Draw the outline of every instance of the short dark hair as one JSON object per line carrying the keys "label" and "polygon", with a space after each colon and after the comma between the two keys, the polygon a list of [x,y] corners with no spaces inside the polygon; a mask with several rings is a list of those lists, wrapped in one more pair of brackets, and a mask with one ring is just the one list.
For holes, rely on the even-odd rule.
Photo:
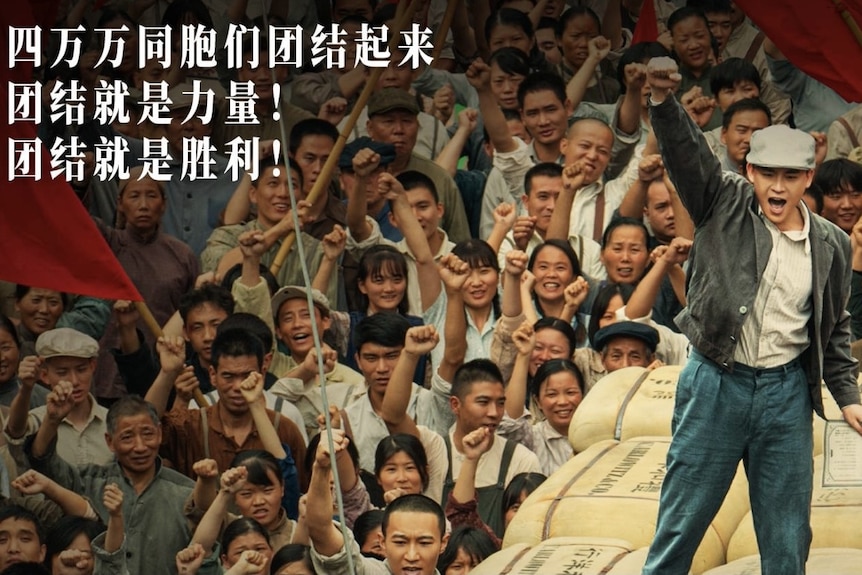
{"label": "short dark hair", "polygon": [[[273,155],[267,154],[259,159],[258,166],[258,177],[252,181],[253,186],[257,186],[260,179],[269,168],[274,168],[279,166],[286,167],[290,171],[296,171],[300,186],[304,186],[304,177],[301,167],[297,161],[290,156],[284,157],[280,157],[277,163]],[[289,181],[289,172],[286,175]]]}
{"label": "short dark hair", "polygon": [[77,516],[65,516],[60,519],[48,530],[45,541],[46,549],[45,562],[50,565],[53,558],[68,548],[77,537],[83,533],[90,542],[105,530],[105,526],[101,522]]}
{"label": "short dark hair", "polygon": [[[274,554],[270,562],[270,573],[277,573],[284,567],[292,563],[301,562],[309,572],[314,573],[314,568],[310,553],[310,547],[307,545],[292,543],[283,546]],[[349,15],[345,20],[350,17]]]}
{"label": "short dark hair", "polygon": [[28,509],[16,504],[7,504],[0,507],[0,523],[9,519],[27,521],[33,524],[35,533],[40,544],[45,543],[45,533],[41,522],[37,515]]}
{"label": "short dark hair", "polygon": [[314,136],[325,136],[331,138],[334,144],[338,139],[339,133],[333,124],[326,120],[318,118],[306,118],[296,123],[290,131],[289,140],[289,150],[290,154],[295,154],[305,137]]}
{"label": "short dark hair", "polygon": [[486,382],[497,383],[504,385],[503,377],[499,367],[495,363],[488,359],[481,358],[472,360],[460,366],[457,370],[453,378],[451,389],[451,395],[462,400],[466,397],[475,383]]}
{"label": "short dark hair", "polygon": [[0,575],[51,575],[49,569],[43,564],[35,562],[23,562],[19,563],[14,563],[5,568]]}
{"label": "short dark hair", "polygon": [[523,472],[514,476],[505,489],[502,498],[502,515],[504,516],[507,511],[519,501],[521,493],[531,494],[537,488],[548,478],[544,474],[533,472]]}
{"label": "short dark hair", "polygon": [[534,72],[525,77],[519,86],[517,95],[519,107],[523,108],[526,95],[532,93],[543,91],[551,91],[562,105],[566,102],[566,87],[561,77],[554,73],[542,71]]}
{"label": "short dark hair", "polygon": [[707,28],[707,31],[709,29],[708,20],[705,14],[701,9],[694,7],[686,6],[676,10],[668,17],[667,24],[667,30],[673,34],[673,28],[679,23],[690,18],[697,18],[701,20]]}
{"label": "short dark hair", "polygon": [[753,111],[759,111],[765,114],[770,125],[772,121],[772,117],[769,107],[759,99],[755,98],[747,98],[733,103],[725,111],[722,120],[722,129],[727,130],[732,122],[735,115],[742,112]]}
{"label": "short dark hair", "polygon": [[590,8],[586,6],[580,6],[576,5],[564,10],[556,24],[555,31],[556,38],[562,38],[568,25],[574,20],[581,17],[586,16],[590,18],[596,26],[597,33],[601,34],[601,22],[597,14]]}
{"label": "short dark hair", "polygon": [[621,227],[628,226],[637,227],[643,232],[645,245],[648,245],[649,241],[649,232],[642,220],[629,217],[619,217],[611,220],[611,221],[605,229],[602,236],[602,251],[606,248],[611,237],[614,231]]}
{"label": "short dark hair", "polygon": [[710,88],[713,95],[717,96],[722,89],[733,89],[737,83],[745,81],[752,82],[760,92],[762,84],[762,79],[756,67],[750,62],[743,58],[729,58],[712,67],[710,71]]}
{"label": "short dark hair", "polygon": [[724,13],[729,14],[733,12],[729,0],[688,0],[686,6],[699,9],[705,14],[716,13]]}
{"label": "short dark hair", "polygon": [[218,332],[212,344],[211,353],[211,364],[214,369],[218,369],[219,362],[222,357],[238,357],[253,356],[257,359],[258,370],[262,369],[264,353],[264,349],[262,341],[252,333],[244,329],[237,328],[227,330]]}
{"label": "short dark hair", "polygon": [[355,519],[353,526],[354,539],[360,547],[365,543],[368,537],[376,528],[381,526],[384,513],[382,509],[371,509],[364,512]]}
{"label": "short dark hair", "polygon": [[540,162],[531,167],[526,173],[524,179],[524,186],[525,194],[529,196],[531,194],[532,186],[532,179],[535,177],[540,176],[552,178],[562,178],[563,170],[562,166],[554,162]]}
{"label": "short dark hair", "polygon": [[0,331],[4,331],[8,333],[16,347],[20,350],[21,345],[17,330],[13,322],[4,314],[0,313]]}
{"label": "short dark hair", "polygon": [[218,334],[231,329],[242,329],[256,336],[261,341],[264,351],[264,355],[273,349],[274,340],[272,331],[266,323],[262,319],[255,315],[249,313],[241,312],[232,314],[219,325],[216,332]]}
{"label": "short dark hair", "polygon": [[355,348],[358,354],[366,343],[371,343],[386,347],[403,347],[407,331],[411,328],[408,320],[399,313],[381,312],[363,318],[355,327],[353,336]]}
{"label": "short dark hair", "polygon": [[181,317],[184,323],[187,321],[189,312],[193,309],[208,303],[225,311],[230,316],[234,311],[235,303],[230,290],[218,285],[212,284],[206,284],[198,288],[196,288],[182,295],[179,302],[178,309]]}
{"label": "short dark hair", "polygon": [[600,329],[599,324],[602,317],[607,310],[611,300],[618,294],[626,304],[634,291],[634,286],[630,284],[621,284],[609,282],[599,288],[592,305],[587,331],[588,338],[592,341],[596,333]]}
{"label": "short dark hair", "polygon": [[[309,441],[306,450],[305,458],[302,463],[306,476],[310,477],[312,473],[317,450],[322,437],[322,433],[316,433]],[[359,453],[354,441],[347,441],[346,450],[357,472],[361,472],[359,460]]]}
{"label": "short dark hair", "polygon": [[541,16],[539,21],[535,28],[536,31],[549,28],[555,31],[557,22],[555,19],[545,16]]}
{"label": "short dark hair", "polygon": [[815,173],[811,188],[812,194],[816,200],[822,203],[823,197],[848,187],[855,190],[862,191],[862,165],[845,158],[839,158],[823,162]]}
{"label": "short dark hair", "polygon": [[528,269],[532,270],[539,255],[546,249],[552,247],[562,251],[569,261],[572,268],[573,277],[577,277],[583,274],[581,268],[577,255],[574,251],[569,242],[561,239],[550,239],[534,249],[528,262]]}
{"label": "short dark hair", "polygon": [[238,453],[231,462],[231,468],[241,466],[245,466],[247,470],[247,482],[251,484],[264,487],[273,485],[267,473],[268,471],[274,474],[279,486],[284,486],[284,479],[278,459],[269,452],[265,450],[245,450]]}
{"label": "short dark hair", "polygon": [[424,495],[418,494],[409,494],[398,498],[387,505],[385,509],[381,526],[382,531],[385,537],[392,513],[401,512],[426,513],[434,515],[437,518],[441,539],[446,529],[446,519],[443,510],[439,504],[432,499]]}
{"label": "short dark hair", "polygon": [[527,37],[532,37],[534,33],[532,22],[526,14],[515,9],[503,7],[496,11],[489,16],[485,23],[484,31],[486,43],[490,41],[490,37],[496,27],[501,25],[521,28]]}
{"label": "short dark hair", "polygon": [[359,26],[363,24],[370,24],[370,20],[363,16],[356,14],[349,14],[342,19],[339,23],[343,29],[346,24],[355,24]]}
{"label": "short dark hair", "polygon": [[[16,284],[14,297],[16,302],[20,302],[32,289],[44,289],[23,284]],[[64,310],[68,308],[70,303],[70,297],[67,293],[56,290],[51,291],[57,291],[60,295]]]}
{"label": "short dark hair", "polygon": [[586,393],[585,386],[584,377],[581,371],[571,360],[565,359],[551,359],[542,364],[537,370],[534,376],[529,383],[529,392],[535,399],[539,397],[541,385],[551,376],[561,372],[567,372],[573,374],[577,380],[578,386],[582,394]]}
{"label": "short dark hair", "polygon": [[160,419],[157,411],[153,405],[134,393],[122,397],[111,405],[106,416],[106,430],[109,435],[116,433],[120,418],[131,417],[147,414],[156,427],[160,427]]}
{"label": "short dark hair", "polygon": [[[375,27],[380,26],[395,18],[397,7],[395,3],[385,3],[375,10],[371,20],[371,25]],[[334,3],[338,0],[333,0],[333,5]]]}
{"label": "short dark hair", "polygon": [[177,31],[183,24],[183,19],[188,13],[192,13],[200,23],[209,28],[214,28],[214,23],[209,10],[201,0],[184,0],[171,2],[164,10],[161,22],[161,26],[169,26]]}
{"label": "short dark hair", "polygon": [[[407,170],[399,174],[396,178],[401,184],[405,191],[409,191],[418,188],[424,188],[430,191],[434,199],[435,203],[439,203],[439,194],[433,180],[425,174],[416,170]],[[393,204],[390,199],[390,206]]]}
{"label": "short dark hair", "polygon": [[626,91],[625,74],[625,67],[630,64],[635,63],[645,64],[651,59],[657,57],[670,57],[672,53],[659,42],[639,42],[631,46],[624,51],[621,56],[617,66],[617,79],[620,86],[620,90],[623,95]]}
{"label": "short dark hair", "polygon": [[812,185],[805,190],[804,195],[810,196],[813,200],[815,204],[815,208],[814,213],[819,214],[822,212],[824,205],[823,196],[823,192],[812,181]]}
{"label": "short dark hair", "polygon": [[574,352],[577,346],[578,340],[577,333],[570,323],[558,318],[551,316],[546,316],[539,319],[534,325],[534,333],[547,329],[552,329],[562,334],[567,340],[569,344],[569,350],[568,355],[571,356]]}
{"label": "short dark hair", "polygon": [[374,475],[379,477],[380,473],[388,460],[398,453],[405,453],[414,463],[420,477],[423,491],[428,488],[429,476],[427,454],[421,441],[415,436],[403,433],[396,434],[387,436],[380,440],[375,451]]}
{"label": "short dark hair", "polygon": [[517,74],[527,77],[530,73],[530,67],[529,56],[518,48],[512,47],[504,47],[498,49],[491,54],[489,61],[489,66],[495,64],[504,72],[508,74]]}
{"label": "short dark hair", "polygon": [[[505,121],[516,121],[523,122],[519,109],[501,108],[503,113]],[[487,142],[490,143],[490,137],[487,131],[487,128],[483,125],[482,129],[483,137],[483,142]]]}
{"label": "short dark hair", "polygon": [[253,518],[243,517],[239,517],[227,525],[222,535],[221,544],[221,553],[227,556],[230,544],[237,538],[247,534],[257,534],[261,536],[266,540],[267,544],[271,546],[271,540],[268,530]]}
{"label": "short dark hair", "polygon": [[477,565],[499,550],[499,546],[485,530],[468,525],[461,525],[453,531],[442,554],[438,558],[437,567],[438,573],[446,573],[447,569],[454,563],[460,550],[464,551],[471,559],[474,565]]}
{"label": "short dark hair", "polygon": [[[227,270],[223,277],[220,285],[230,291],[235,281],[241,278],[242,272],[242,263],[237,263]],[[267,266],[261,263],[259,266],[259,273],[266,283],[271,297],[279,288],[278,281]]]}

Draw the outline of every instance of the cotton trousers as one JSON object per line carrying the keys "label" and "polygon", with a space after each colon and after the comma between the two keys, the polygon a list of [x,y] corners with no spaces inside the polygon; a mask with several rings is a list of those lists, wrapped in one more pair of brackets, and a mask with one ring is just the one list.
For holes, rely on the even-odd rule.
{"label": "cotton trousers", "polygon": [[778,368],[758,369],[736,364],[732,374],[694,350],[679,377],[672,424],[673,436],[667,458],[667,471],[662,487],[656,532],[643,573],[647,575],[686,575],[703,536],[722,503],[741,460],[748,476],[750,502],[760,554],[763,575],[803,575],[811,540],[810,515],[813,467],[812,407],[806,377],[798,359]]}

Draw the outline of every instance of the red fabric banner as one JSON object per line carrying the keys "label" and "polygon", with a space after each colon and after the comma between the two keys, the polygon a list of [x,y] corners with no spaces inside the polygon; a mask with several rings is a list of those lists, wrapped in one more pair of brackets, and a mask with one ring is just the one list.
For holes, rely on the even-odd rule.
{"label": "red fabric banner", "polygon": [[654,0],[645,0],[642,4],[637,23],[633,33],[632,44],[643,42],[653,42],[657,41],[658,35],[658,27]]}
{"label": "red fabric banner", "polygon": [[[4,119],[4,133],[0,138],[0,161],[5,163],[4,178],[0,198],[0,279],[31,286],[109,299],[143,300],[69,184],[63,179],[51,179],[50,156],[46,148],[42,145],[31,158],[41,155],[42,177],[38,180],[16,177],[10,181],[14,158],[9,156],[13,141],[34,141],[38,127],[32,122],[9,122],[9,82],[24,83],[32,82],[32,63],[18,62],[9,69],[9,27],[33,27],[36,23],[33,14],[37,8],[44,14],[47,2],[37,1],[32,5],[26,2],[11,2],[0,11],[0,24],[4,32],[4,57],[0,67],[0,106]],[[47,38],[48,30],[43,27],[43,38]]]}
{"label": "red fabric banner", "polygon": [[781,3],[765,2],[761,0],[737,0],[736,3],[749,17],[775,44],[789,60],[802,70],[834,90],[849,102],[862,102],[862,38],[857,39],[842,16],[844,10],[858,26],[862,26],[862,0],[843,0],[836,5],[832,0],[785,0]]}

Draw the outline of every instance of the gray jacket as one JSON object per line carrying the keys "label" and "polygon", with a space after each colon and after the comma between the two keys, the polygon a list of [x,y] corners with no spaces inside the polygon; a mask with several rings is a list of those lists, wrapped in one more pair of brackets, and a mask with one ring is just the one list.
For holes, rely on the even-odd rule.
{"label": "gray jacket", "polygon": [[[759,280],[762,276],[772,248],[771,235],[760,218],[752,185],[742,177],[722,170],[701,132],[674,98],[668,97],[662,104],[650,107],[650,116],[665,166],[696,226],[688,282],[688,306],[676,317],[676,323],[698,351],[729,370],[733,369],[733,357],[745,316],[753,307]],[[857,363],[850,353],[850,316],[846,309],[849,296],[851,274],[849,237],[837,227],[816,215],[811,214],[810,238],[813,270],[813,311],[809,326],[810,346],[800,358],[806,373],[814,411],[823,418],[820,380],[824,381],[840,407],[861,402],[856,382]]]}

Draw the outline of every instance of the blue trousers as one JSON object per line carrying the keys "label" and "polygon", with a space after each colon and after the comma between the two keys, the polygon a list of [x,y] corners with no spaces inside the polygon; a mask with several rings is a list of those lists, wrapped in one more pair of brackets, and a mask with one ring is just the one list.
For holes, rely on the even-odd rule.
{"label": "blue trousers", "polygon": [[643,573],[647,575],[684,575],[688,573],[695,552],[724,499],[741,459],[749,481],[749,495],[761,560],[763,575],[795,575],[804,573],[811,539],[810,518],[813,466],[812,408],[805,373],[796,360],[781,367],[759,370],[737,364],[731,373],[694,351],[679,377],[672,424],[673,438],[667,455],[667,472],[662,487],[656,532]]}

